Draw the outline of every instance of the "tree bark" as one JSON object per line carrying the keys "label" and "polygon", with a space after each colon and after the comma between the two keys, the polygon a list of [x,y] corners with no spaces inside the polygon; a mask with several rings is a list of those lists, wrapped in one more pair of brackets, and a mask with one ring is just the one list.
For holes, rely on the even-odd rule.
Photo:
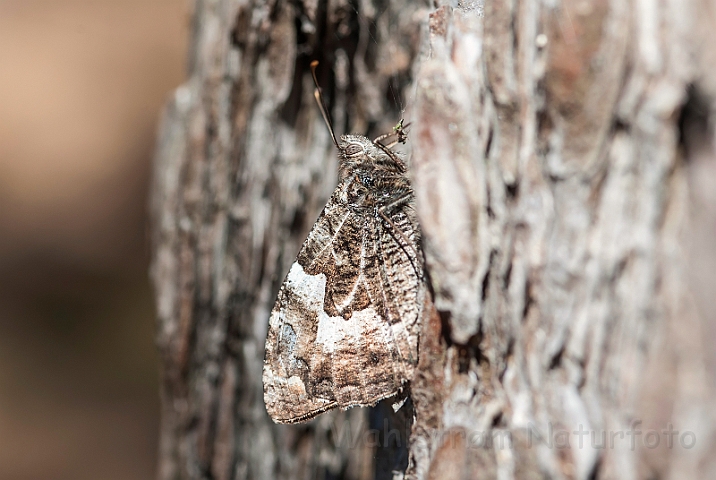
{"label": "tree bark", "polygon": [[[162,354],[160,479],[383,478],[552,478],[557,479],[716,478],[716,318],[713,291],[716,280],[716,163],[713,114],[716,95],[716,57],[708,44],[716,23],[716,5],[710,1],[658,2],[651,0],[409,2],[405,0],[352,2],[195,0],[188,83],[177,90],[166,108],[157,148],[151,206],[153,218],[153,277],[157,299],[159,348]],[[337,181],[334,148],[313,98],[309,64],[314,58],[337,132],[375,135],[389,130],[403,114],[410,123],[409,162],[435,304],[421,328],[419,372],[410,387],[410,399],[396,415],[385,401],[375,408],[326,413],[306,425],[277,426],[265,415],[260,374],[268,317],[279,286],[302,242]]]}

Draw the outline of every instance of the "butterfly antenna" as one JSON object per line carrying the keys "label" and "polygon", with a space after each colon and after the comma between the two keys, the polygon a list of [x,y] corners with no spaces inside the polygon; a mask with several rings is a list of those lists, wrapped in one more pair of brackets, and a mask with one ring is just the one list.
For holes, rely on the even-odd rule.
{"label": "butterfly antenna", "polygon": [[318,105],[324,120],[328,128],[334,144],[338,149],[338,144],[330,117],[328,113],[328,110],[325,104],[321,89],[318,82],[316,74],[316,68],[319,62],[315,60],[310,63],[312,75],[316,87],[314,91],[314,96]]}

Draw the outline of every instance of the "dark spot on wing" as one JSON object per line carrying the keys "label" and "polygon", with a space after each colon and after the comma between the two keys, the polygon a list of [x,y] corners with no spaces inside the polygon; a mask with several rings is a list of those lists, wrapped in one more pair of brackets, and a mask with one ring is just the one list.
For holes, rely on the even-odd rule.
{"label": "dark spot on wing", "polygon": [[370,362],[372,365],[376,365],[378,364],[380,360],[378,356],[375,352],[371,352],[370,357]]}

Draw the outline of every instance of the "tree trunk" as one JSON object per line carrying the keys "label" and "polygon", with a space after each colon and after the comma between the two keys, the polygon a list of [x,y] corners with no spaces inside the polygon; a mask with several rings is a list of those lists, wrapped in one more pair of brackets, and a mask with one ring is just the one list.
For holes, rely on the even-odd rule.
{"label": "tree trunk", "polygon": [[[158,341],[163,363],[160,479],[385,478],[580,478],[716,478],[716,302],[712,293],[716,280],[716,163],[713,114],[716,95],[716,57],[709,43],[716,24],[716,4],[708,1],[659,2],[647,0],[424,2],[352,2],[195,0],[189,78],[168,103],[158,144],[153,190],[153,278],[157,295]],[[411,122],[409,162],[435,306],[421,328],[418,372],[411,385],[409,402],[395,415],[385,401],[375,408],[325,413],[306,425],[277,426],[267,417],[262,400],[261,371],[268,316],[280,284],[312,224],[336,183],[337,162],[331,139],[313,99],[309,64],[313,59],[338,133],[378,134],[387,131],[404,115]]]}

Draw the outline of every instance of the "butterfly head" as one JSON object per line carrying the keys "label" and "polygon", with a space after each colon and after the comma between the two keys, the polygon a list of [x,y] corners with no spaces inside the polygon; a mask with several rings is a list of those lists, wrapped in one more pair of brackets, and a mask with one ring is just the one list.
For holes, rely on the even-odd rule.
{"label": "butterfly head", "polygon": [[358,168],[363,169],[376,169],[396,173],[405,173],[405,164],[391,149],[377,141],[373,141],[361,135],[341,135],[338,143],[339,157],[342,169],[346,169],[350,170]]}

